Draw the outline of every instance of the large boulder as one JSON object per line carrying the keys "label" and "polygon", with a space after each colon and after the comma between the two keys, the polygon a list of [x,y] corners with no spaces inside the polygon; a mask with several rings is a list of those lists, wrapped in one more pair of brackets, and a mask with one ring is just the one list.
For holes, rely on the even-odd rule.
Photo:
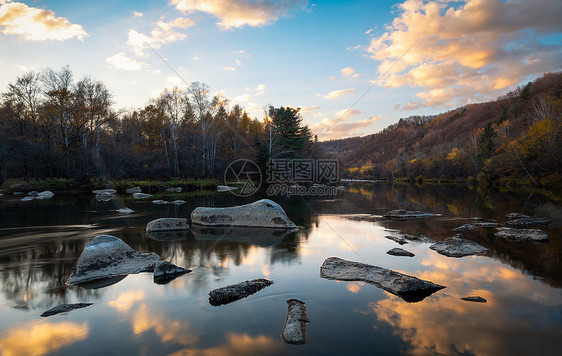
{"label": "large boulder", "polygon": [[253,227],[284,228],[293,229],[297,227],[287,216],[282,207],[276,203],[268,199],[263,199],[252,203],[240,206],[221,208],[198,207],[192,211],[191,218],[193,224],[208,226],[242,226]]}
{"label": "large boulder", "polygon": [[373,284],[387,291],[400,297],[408,302],[417,302],[445,287],[432,282],[419,279],[418,278],[380,267],[357,262],[344,260],[336,257],[330,257],[324,261],[320,269],[320,275],[322,278],[347,281],[362,281]]}
{"label": "large boulder", "polygon": [[470,255],[479,254],[488,250],[486,248],[474,242],[466,239],[460,234],[455,235],[455,236],[448,238],[441,242],[439,242],[430,246],[430,249],[434,250],[443,255],[450,257],[461,257]]}
{"label": "large boulder", "polygon": [[209,294],[209,304],[216,306],[229,303],[246,297],[255,293],[266,287],[271,285],[273,282],[264,278],[260,279],[256,279],[239,283],[234,285],[231,285],[213,290]]}
{"label": "large boulder", "polygon": [[526,229],[504,228],[499,228],[495,234],[495,236],[506,239],[514,241],[534,241],[532,242],[540,241],[544,241],[548,240],[548,234],[540,229]]}
{"label": "large boulder", "polygon": [[310,321],[306,310],[305,303],[296,299],[291,299],[287,301],[288,307],[288,312],[281,336],[283,341],[289,344],[305,344],[307,335],[306,332],[306,325]]}
{"label": "large boulder", "polygon": [[101,235],[93,238],[85,247],[77,262],[72,269],[71,274],[66,283],[70,285],[79,284],[100,279],[125,275],[153,269],[154,264],[161,259],[156,253],[144,253],[136,251],[130,247],[120,239],[116,237],[108,235]]}
{"label": "large boulder", "polygon": [[388,218],[401,220],[412,219],[416,219],[429,217],[436,216],[436,215],[437,214],[418,211],[396,210],[392,210],[383,215],[383,217]]}
{"label": "large boulder", "polygon": [[149,222],[146,227],[146,231],[149,232],[177,231],[181,230],[184,231],[189,231],[190,228],[187,222],[187,218],[161,218]]}

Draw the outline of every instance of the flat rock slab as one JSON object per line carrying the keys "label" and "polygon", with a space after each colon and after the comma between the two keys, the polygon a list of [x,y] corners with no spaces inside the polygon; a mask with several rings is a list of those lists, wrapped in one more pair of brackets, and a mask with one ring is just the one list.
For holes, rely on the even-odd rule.
{"label": "flat rock slab", "polygon": [[174,231],[178,231],[180,230],[185,231],[189,231],[190,229],[186,218],[161,218],[159,219],[153,220],[148,223],[146,227],[146,232],[153,232]]}
{"label": "flat rock slab", "polygon": [[400,244],[400,245],[407,244],[406,238],[399,236],[385,235],[387,236],[383,236],[386,238],[396,242]]}
{"label": "flat rock slab", "polygon": [[510,220],[524,218],[530,218],[530,216],[524,214],[518,213],[510,213],[505,216],[506,218],[506,219]]}
{"label": "flat rock slab", "polygon": [[487,303],[487,300],[479,296],[471,296],[467,297],[462,297],[461,299],[465,301],[481,303]]}
{"label": "flat rock slab", "polygon": [[46,311],[39,316],[43,317],[47,317],[55,315],[61,313],[68,312],[73,310],[87,307],[91,305],[93,305],[93,303],[77,303],[73,304],[65,304],[59,305],[50,309]]}
{"label": "flat rock slab", "polygon": [[548,241],[548,234],[540,229],[526,229],[504,228],[499,228],[495,235],[495,236],[503,238],[514,241],[530,241],[534,242],[541,241]]}
{"label": "flat rock slab", "polygon": [[182,189],[181,187],[171,187],[173,188],[168,188],[167,187],[166,192],[172,192],[179,193],[183,190]]}
{"label": "flat rock slab", "polygon": [[141,199],[150,197],[152,196],[151,194],[141,193],[133,193],[133,198],[137,199]]}
{"label": "flat rock slab", "polygon": [[94,190],[91,192],[97,195],[104,194],[108,194],[112,195],[116,194],[116,190],[114,189],[101,189],[97,190]]}
{"label": "flat rock slab", "polygon": [[70,285],[79,284],[95,280],[137,273],[142,271],[151,270],[156,262],[160,261],[160,257],[154,253],[145,253],[139,252],[133,249],[117,237],[106,235],[101,235],[93,238],[85,247],[77,262],[72,269],[71,274],[66,283]]}
{"label": "flat rock slab", "polygon": [[252,203],[239,206],[220,208],[199,207],[193,210],[191,217],[192,224],[207,226],[240,226],[295,229],[296,226],[287,216],[282,207],[276,203],[268,199],[263,199]]}
{"label": "flat rock slab", "polygon": [[291,299],[287,301],[288,307],[288,312],[281,336],[283,341],[289,344],[302,344],[306,343],[307,334],[306,331],[306,325],[310,321],[306,310],[305,303],[296,299]]}
{"label": "flat rock slab", "polygon": [[386,252],[390,255],[399,256],[414,257],[415,255],[415,254],[406,250],[399,248],[394,248]]}
{"label": "flat rock slab", "polygon": [[219,192],[234,191],[239,189],[238,187],[234,187],[222,185],[218,185],[217,187],[217,191]]}
{"label": "flat rock slab", "polygon": [[436,216],[436,214],[418,211],[396,210],[392,210],[383,215],[383,217],[387,218],[396,219],[416,219]]}
{"label": "flat rock slab", "polygon": [[481,223],[474,224],[478,227],[487,228],[496,228],[501,226],[501,224],[494,222],[483,222]]}
{"label": "flat rock slab", "polygon": [[383,220],[383,219],[381,216],[377,215],[367,215],[364,214],[360,215],[350,215],[346,216],[346,218],[354,221],[362,221],[375,222]]}
{"label": "flat rock slab", "polygon": [[118,213],[125,214],[129,214],[134,213],[134,210],[131,209],[127,207],[123,208],[121,208],[117,210]]}
{"label": "flat rock slab", "polygon": [[475,225],[471,224],[465,224],[456,228],[452,229],[454,231],[468,231],[473,230],[477,228]]}
{"label": "flat rock slab", "polygon": [[531,217],[526,217],[524,218],[519,218],[508,220],[506,223],[507,226],[519,228],[523,228],[537,226],[548,225],[552,223],[552,220],[547,218]]}
{"label": "flat rock slab", "polygon": [[389,292],[398,296],[408,302],[417,302],[445,287],[429,281],[422,280],[412,276],[407,275],[380,267],[357,262],[344,260],[337,257],[331,257],[326,259],[320,268],[320,275],[322,278],[347,281],[362,281],[373,284]]}
{"label": "flat rock slab", "polygon": [[246,297],[255,293],[272,284],[272,281],[265,279],[254,279],[254,280],[242,282],[234,285],[230,285],[220,288],[214,290],[209,293],[209,303],[214,306],[231,303],[232,302]]}
{"label": "flat rock slab", "polygon": [[191,272],[191,270],[179,267],[167,261],[159,261],[154,266],[154,274],[153,278],[155,283],[160,284],[165,284],[178,277],[181,275]]}
{"label": "flat rock slab", "polygon": [[131,188],[128,188],[124,191],[129,194],[140,193],[142,192],[142,189],[139,187],[135,187]]}
{"label": "flat rock slab", "polygon": [[455,235],[455,236],[448,238],[443,241],[430,246],[430,249],[434,250],[443,255],[450,257],[462,257],[470,255],[479,254],[488,250],[486,248],[474,242],[466,239],[460,234]]}

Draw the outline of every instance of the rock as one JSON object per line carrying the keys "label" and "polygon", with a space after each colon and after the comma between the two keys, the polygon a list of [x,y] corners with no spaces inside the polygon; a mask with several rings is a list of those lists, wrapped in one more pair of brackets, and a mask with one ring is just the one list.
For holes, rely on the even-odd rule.
{"label": "rock", "polygon": [[1,197],[5,194],[2,193],[0,193],[0,197]]}
{"label": "rock", "polygon": [[282,207],[276,203],[268,199],[263,199],[252,203],[240,206],[221,208],[209,208],[199,207],[193,210],[191,214],[191,220],[193,224],[208,226],[249,226],[275,228],[286,228],[293,229],[297,227],[293,222],[289,220]]}
{"label": "rock", "polygon": [[16,191],[12,193],[14,194],[12,195],[19,195],[17,196],[22,195],[23,195],[23,192]]}
{"label": "rock", "polygon": [[346,218],[356,221],[365,221],[374,222],[383,220],[384,219],[380,216],[376,215],[348,215],[350,216],[346,216]]}
{"label": "rock", "polygon": [[529,218],[530,216],[524,214],[518,213],[510,213],[506,215],[505,218],[509,220],[524,218]]}
{"label": "rock", "polygon": [[234,285],[230,285],[220,288],[214,290],[209,293],[209,303],[214,306],[225,304],[244,298],[257,292],[273,283],[272,281],[265,279],[254,279],[254,280],[242,282]]}
{"label": "rock", "polygon": [[339,186],[338,187],[337,185],[336,190],[341,191],[345,191],[345,187],[341,185]]}
{"label": "rock", "polygon": [[189,230],[178,230],[176,231],[168,231],[146,232],[146,236],[152,240],[165,242],[168,241],[173,241],[186,240],[190,234]]}
{"label": "rock", "polygon": [[133,193],[133,198],[137,199],[141,199],[150,197],[152,196],[151,194],[141,193]]}
{"label": "rock", "polygon": [[468,231],[476,229],[476,226],[472,224],[465,224],[456,228],[452,229],[454,231]]}
{"label": "rock", "polygon": [[166,191],[168,192],[172,192],[179,193],[183,190],[182,189],[181,187],[173,187],[171,188],[167,188]]}
{"label": "rock", "polygon": [[394,248],[386,252],[390,255],[399,256],[414,257],[415,255],[415,254],[403,249],[399,248]]}
{"label": "rock", "polygon": [[430,249],[434,250],[443,255],[450,257],[461,257],[470,255],[479,254],[487,251],[487,248],[480,245],[473,241],[467,240],[460,234],[456,234],[455,236],[448,238],[441,242],[431,245]]}
{"label": "rock", "polygon": [[85,247],[77,262],[72,269],[71,274],[66,283],[70,285],[78,284],[95,280],[125,275],[147,270],[151,270],[153,266],[156,262],[160,261],[160,257],[154,253],[144,253],[134,250],[117,237],[106,235],[101,235],[93,238]]}
{"label": "rock", "polygon": [[217,191],[220,192],[224,192],[237,190],[239,189],[238,187],[234,187],[222,185],[218,185],[217,187]]}
{"label": "rock", "polygon": [[28,192],[27,195],[27,196],[34,197],[35,197],[40,193],[36,191],[30,191],[32,192]]}
{"label": "rock", "polygon": [[499,228],[495,235],[495,236],[515,241],[544,241],[548,240],[548,235],[544,231],[537,229],[526,229],[504,228]]}
{"label": "rock", "polygon": [[35,197],[31,196],[27,196],[23,198],[22,197],[21,201],[31,201],[35,199]]}
{"label": "rock", "polygon": [[291,299],[287,301],[288,307],[288,312],[281,336],[283,341],[289,344],[305,344],[307,335],[306,332],[306,325],[310,321],[306,310],[305,303],[296,299]]}
{"label": "rock", "polygon": [[547,218],[543,218],[537,217],[538,218],[531,217],[528,217],[524,218],[519,218],[508,220],[505,224],[511,227],[522,228],[537,226],[546,225],[553,223],[551,222],[553,221]]}
{"label": "rock", "polygon": [[37,194],[36,199],[49,199],[53,197],[54,195],[54,193],[50,191],[44,191]]}
{"label": "rock", "polygon": [[415,219],[436,216],[436,214],[418,211],[396,210],[392,210],[383,215],[383,217],[387,218],[396,219]]}
{"label": "rock", "polygon": [[39,316],[43,317],[47,317],[61,313],[66,312],[72,311],[73,310],[82,308],[87,307],[91,305],[93,305],[93,303],[76,303],[74,304],[65,304],[59,305],[50,309],[46,311]]}
{"label": "rock", "polygon": [[182,200],[176,200],[169,202],[169,204],[176,205],[181,205],[186,203],[186,201]]}
{"label": "rock", "polygon": [[191,272],[191,270],[176,266],[171,263],[167,261],[159,261],[154,266],[154,274],[153,278],[155,283],[160,284],[164,284],[169,282],[179,276],[187,273]]}
{"label": "rock", "polygon": [[95,197],[97,201],[102,201],[104,202],[109,201],[113,199],[114,195],[109,193],[100,193],[102,194],[97,194]]}
{"label": "rock", "polygon": [[135,213],[133,212],[135,211],[127,207],[123,207],[125,208],[121,208],[117,210],[118,213],[127,214]]}
{"label": "rock", "polygon": [[484,221],[484,218],[480,217],[471,217],[470,220],[477,221]]}
{"label": "rock", "polygon": [[405,238],[400,236],[396,236],[386,235],[385,238],[392,240],[400,244],[400,245],[407,244],[407,242]]}
{"label": "rock", "polygon": [[468,297],[462,297],[461,299],[465,301],[481,303],[486,303],[487,301],[487,300],[479,296],[470,296]]}
{"label": "rock", "polygon": [[92,192],[97,195],[106,194],[114,195],[116,194],[116,190],[114,189],[100,189],[98,190],[93,190]]}
{"label": "rock", "polygon": [[147,232],[171,231],[184,230],[189,231],[190,229],[186,218],[161,218],[149,222],[146,227]]}
{"label": "rock", "polygon": [[432,242],[433,240],[433,239],[427,236],[423,235],[418,236],[409,234],[404,234],[403,236],[406,240],[413,241],[428,242]]}
{"label": "rock", "polygon": [[244,227],[209,227],[197,225],[192,225],[192,231],[193,235],[197,241],[224,241],[248,244],[264,247],[272,246],[281,244],[287,235],[297,230],[296,229],[276,228]]}
{"label": "rock", "polygon": [[153,200],[152,203],[154,204],[161,205],[166,204],[166,201],[162,200]]}
{"label": "rock", "polygon": [[488,228],[493,228],[500,227],[501,225],[501,224],[494,222],[484,222],[475,224],[477,227]]}
{"label": "rock", "polygon": [[132,188],[128,188],[125,190],[127,194],[141,193],[142,191],[143,190],[139,187],[136,187]]}
{"label": "rock", "polygon": [[347,281],[362,281],[373,284],[389,292],[398,296],[408,302],[417,302],[445,287],[432,282],[423,280],[384,268],[357,262],[348,261],[335,257],[330,257],[324,261],[320,269],[320,275],[322,278]]}

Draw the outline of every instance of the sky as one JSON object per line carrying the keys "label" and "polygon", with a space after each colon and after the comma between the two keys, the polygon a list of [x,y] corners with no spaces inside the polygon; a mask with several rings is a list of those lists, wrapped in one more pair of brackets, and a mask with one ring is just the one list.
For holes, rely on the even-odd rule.
{"label": "sky", "polygon": [[214,95],[219,93],[229,100],[229,105],[240,104],[252,117],[263,118],[264,108],[285,106],[300,107],[304,121],[321,140],[360,136],[375,133],[403,118],[413,115],[435,115],[466,104],[492,100],[546,73],[562,71],[562,0],[432,0],[387,1],[383,0],[172,0],[166,1],[98,0],[94,2],[46,0],[24,1],[0,0],[0,92],[26,72],[69,66],[76,82],[86,76],[104,82],[112,93],[116,109],[131,110],[145,106],[151,97],[156,97],[166,88],[185,88],[192,81],[206,82]]}

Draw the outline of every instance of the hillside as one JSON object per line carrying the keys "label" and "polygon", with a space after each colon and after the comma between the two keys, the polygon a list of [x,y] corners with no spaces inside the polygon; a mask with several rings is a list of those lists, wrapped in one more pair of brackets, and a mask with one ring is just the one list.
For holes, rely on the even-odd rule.
{"label": "hillside", "polygon": [[[339,158],[345,177],[403,177],[460,178],[477,177],[481,180],[495,180],[505,177],[518,177],[528,179],[534,183],[545,177],[560,180],[562,155],[562,98],[562,72],[548,74],[493,101],[483,103],[467,105],[433,117],[414,116],[404,119],[376,134],[352,139],[356,143],[363,139],[362,143]],[[345,139],[326,143],[330,152],[338,152],[337,147],[351,147]]]}

